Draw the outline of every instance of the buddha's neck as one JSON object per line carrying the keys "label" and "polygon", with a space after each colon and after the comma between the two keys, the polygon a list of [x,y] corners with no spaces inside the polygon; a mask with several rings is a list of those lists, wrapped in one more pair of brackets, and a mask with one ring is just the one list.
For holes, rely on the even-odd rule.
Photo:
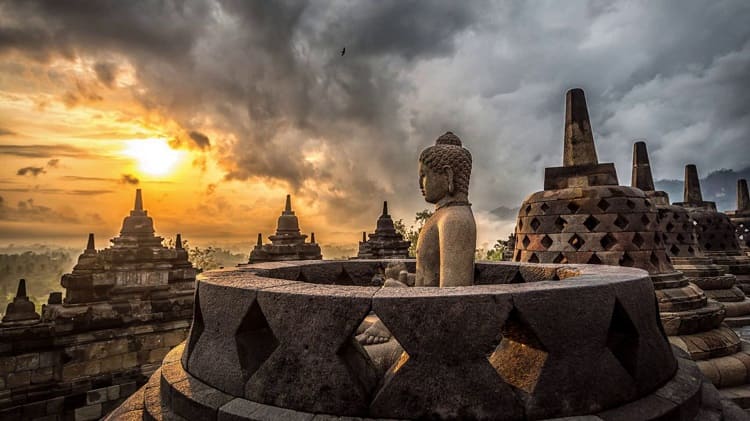
{"label": "buddha's neck", "polygon": [[453,195],[448,195],[439,200],[435,205],[435,209],[436,211],[446,207],[455,206],[469,206],[471,205],[468,200],[468,195],[465,193],[458,193]]}

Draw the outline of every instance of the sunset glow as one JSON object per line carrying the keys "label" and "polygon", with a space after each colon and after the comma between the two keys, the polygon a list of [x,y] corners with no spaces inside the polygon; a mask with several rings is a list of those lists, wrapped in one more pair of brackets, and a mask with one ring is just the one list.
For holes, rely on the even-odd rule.
{"label": "sunset glow", "polygon": [[152,139],[133,140],[127,142],[127,146],[123,153],[128,156],[136,160],[139,170],[147,175],[158,176],[163,176],[167,175],[174,170],[175,166],[183,159],[185,152],[172,149],[165,139],[150,138]]}

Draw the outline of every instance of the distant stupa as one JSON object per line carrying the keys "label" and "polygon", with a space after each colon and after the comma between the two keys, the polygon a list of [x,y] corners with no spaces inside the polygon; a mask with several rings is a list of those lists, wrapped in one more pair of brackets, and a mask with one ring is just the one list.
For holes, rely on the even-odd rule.
{"label": "distant stupa", "polygon": [[267,262],[274,261],[307,260],[318,260],[323,259],[319,245],[314,242],[314,234],[310,243],[306,242],[307,235],[301,234],[297,217],[292,209],[290,195],[286,195],[286,200],[285,207],[278,219],[276,234],[269,236],[272,244],[263,244],[262,239],[262,235],[258,234],[257,244],[250,253],[249,263]]}
{"label": "distant stupa", "polygon": [[409,258],[408,252],[411,242],[404,239],[402,234],[396,231],[393,220],[388,212],[388,203],[384,200],[382,213],[378,219],[376,224],[376,228],[374,233],[369,234],[369,241],[367,238],[367,234],[363,232],[363,239],[359,244],[359,248],[357,258],[362,259]]}

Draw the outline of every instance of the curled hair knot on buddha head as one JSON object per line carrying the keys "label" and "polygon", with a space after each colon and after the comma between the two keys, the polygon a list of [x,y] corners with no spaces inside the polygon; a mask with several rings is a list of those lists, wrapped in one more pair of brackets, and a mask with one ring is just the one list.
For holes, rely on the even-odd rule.
{"label": "curled hair knot on buddha head", "polygon": [[434,146],[431,146],[423,150],[419,158],[419,162],[437,172],[443,172],[446,166],[452,168],[455,193],[463,193],[468,195],[469,184],[472,164],[472,157],[470,152],[466,149],[462,147],[462,143],[459,137],[449,131],[437,138]]}

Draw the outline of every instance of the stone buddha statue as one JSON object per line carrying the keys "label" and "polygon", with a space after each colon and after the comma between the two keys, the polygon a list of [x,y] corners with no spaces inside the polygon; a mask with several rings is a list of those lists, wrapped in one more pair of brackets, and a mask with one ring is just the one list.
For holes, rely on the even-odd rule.
{"label": "stone buddha statue", "polygon": [[[460,139],[450,131],[438,138],[435,145],[427,148],[421,153],[419,160],[419,184],[426,201],[435,205],[435,211],[422,228],[418,236],[416,252],[416,275],[408,274],[403,263],[389,265],[385,272],[385,287],[449,287],[473,285],[474,271],[474,256],[476,244],[476,225],[468,198],[468,191],[472,160],[470,152],[462,146]],[[402,348],[392,340],[392,335],[379,319],[373,318],[368,322],[363,323],[357,331],[357,340],[363,345],[368,345],[368,352],[379,368],[386,369],[401,355]]]}
{"label": "stone buddha statue", "polygon": [[471,152],[462,147],[461,140],[451,132],[447,132],[436,140],[436,144],[422,151],[419,160],[419,185],[425,200],[429,203],[435,204],[435,211],[422,228],[419,234],[416,249],[416,273],[415,286],[433,286],[440,287],[467,286],[473,284],[474,264],[474,256],[476,245],[476,225],[468,198],[468,192],[472,162]]}

